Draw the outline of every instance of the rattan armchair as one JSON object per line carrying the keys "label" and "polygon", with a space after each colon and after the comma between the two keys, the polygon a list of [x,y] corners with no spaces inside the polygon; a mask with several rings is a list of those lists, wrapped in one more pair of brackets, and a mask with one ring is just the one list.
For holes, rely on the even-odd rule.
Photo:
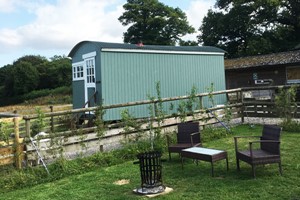
{"label": "rattan armchair", "polygon": [[167,141],[169,156],[170,161],[171,159],[171,153],[177,153],[181,154],[181,150],[184,149],[195,146],[202,146],[199,127],[199,122],[185,122],[177,125],[178,130],[176,136],[177,134],[177,142],[175,143],[171,143],[171,139],[169,135],[167,135]]}
{"label": "rattan armchair", "polygon": [[[281,128],[277,126],[269,125],[264,125],[263,127],[262,136],[246,136],[242,137],[238,136],[234,137],[236,157],[237,170],[240,170],[240,165],[239,161],[241,160],[251,165],[252,167],[252,174],[255,179],[256,176],[255,171],[255,167],[258,165],[270,164],[274,163],[278,163],[280,175],[282,172],[281,160],[280,151],[280,140]],[[248,138],[258,138],[258,140],[252,141],[249,142],[249,149],[245,150],[238,150],[238,138]],[[254,148],[254,143],[260,143],[259,148]]]}

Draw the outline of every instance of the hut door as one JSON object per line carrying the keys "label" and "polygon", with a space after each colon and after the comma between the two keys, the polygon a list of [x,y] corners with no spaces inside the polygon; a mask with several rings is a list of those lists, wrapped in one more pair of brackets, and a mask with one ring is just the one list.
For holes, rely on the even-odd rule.
{"label": "hut door", "polygon": [[91,107],[95,106],[95,68],[95,58],[93,57],[89,57],[84,60],[85,66],[85,72],[86,70],[85,77],[85,107]]}

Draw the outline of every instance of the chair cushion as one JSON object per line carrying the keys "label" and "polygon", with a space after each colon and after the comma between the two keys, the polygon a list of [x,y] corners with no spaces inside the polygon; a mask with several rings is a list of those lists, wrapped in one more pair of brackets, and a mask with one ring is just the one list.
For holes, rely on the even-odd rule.
{"label": "chair cushion", "polygon": [[238,158],[246,162],[256,164],[273,163],[279,162],[280,160],[280,155],[276,154],[273,154],[269,152],[263,150],[259,150],[253,150],[252,153],[252,157],[250,157],[250,151],[248,150],[242,151],[238,151],[237,154]]}
{"label": "chair cushion", "polygon": [[[273,154],[269,152],[263,150],[259,150],[259,149],[257,150],[253,150],[252,153],[253,158],[259,158],[274,157],[275,157],[280,155],[274,154]],[[248,150],[244,150],[246,151],[239,151],[239,153],[247,156],[250,156],[250,151]]]}

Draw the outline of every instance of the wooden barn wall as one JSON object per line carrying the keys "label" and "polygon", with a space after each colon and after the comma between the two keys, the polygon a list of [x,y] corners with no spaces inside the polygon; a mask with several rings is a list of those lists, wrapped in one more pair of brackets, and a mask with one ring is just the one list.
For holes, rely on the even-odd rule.
{"label": "wooden barn wall", "polygon": [[[198,93],[206,92],[208,87],[213,83],[215,91],[225,90],[225,83],[224,60],[223,56],[209,55],[191,55],[169,54],[129,53],[107,52],[101,52],[102,92],[104,104],[116,104],[143,100],[150,96],[156,96],[156,83],[160,82],[162,97],[169,97],[187,95],[195,84]],[[146,117],[150,115],[147,106],[140,106],[132,110],[133,114],[138,117]],[[120,110],[115,110],[106,112],[106,117],[113,119],[120,118]],[[221,95],[215,99],[217,104],[223,104],[226,99],[224,95]],[[173,112],[168,110],[169,105],[164,105],[165,112]]]}
{"label": "wooden barn wall", "polygon": [[226,89],[230,89],[244,87],[249,87],[262,86],[260,85],[255,84],[254,80],[255,80],[253,76],[256,74],[256,78],[260,80],[261,79],[272,79],[273,81],[273,85],[285,85],[286,83],[286,67],[284,66],[268,66],[268,67],[261,68],[263,67],[257,68],[247,68],[231,70],[227,70],[225,71],[226,81]]}

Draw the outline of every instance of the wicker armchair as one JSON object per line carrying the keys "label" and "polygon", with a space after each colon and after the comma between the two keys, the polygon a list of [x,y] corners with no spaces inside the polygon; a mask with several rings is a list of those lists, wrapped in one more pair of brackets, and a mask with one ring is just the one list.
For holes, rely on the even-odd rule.
{"label": "wicker armchair", "polygon": [[[282,171],[280,151],[280,140],[281,128],[277,126],[268,125],[264,125],[262,133],[262,136],[248,136],[240,137],[238,136],[234,137],[236,156],[236,158],[237,170],[241,170],[240,169],[239,159],[251,165],[252,167],[252,174],[254,178],[256,177],[255,173],[255,169],[256,165],[261,165],[274,163],[278,163],[279,167],[279,171],[282,176]],[[259,138],[259,140],[249,142],[249,149],[247,150],[239,150],[238,147],[238,139],[241,138],[248,138]],[[259,149],[255,149],[252,145],[256,143],[260,143],[260,147]]]}
{"label": "wicker armchair", "polygon": [[171,159],[171,153],[177,153],[181,154],[181,150],[184,149],[195,146],[202,146],[201,141],[199,126],[199,122],[185,122],[177,125],[178,129],[177,136],[177,143],[173,144],[172,145],[170,137],[171,136],[167,135],[167,141],[169,156],[170,161]]}

